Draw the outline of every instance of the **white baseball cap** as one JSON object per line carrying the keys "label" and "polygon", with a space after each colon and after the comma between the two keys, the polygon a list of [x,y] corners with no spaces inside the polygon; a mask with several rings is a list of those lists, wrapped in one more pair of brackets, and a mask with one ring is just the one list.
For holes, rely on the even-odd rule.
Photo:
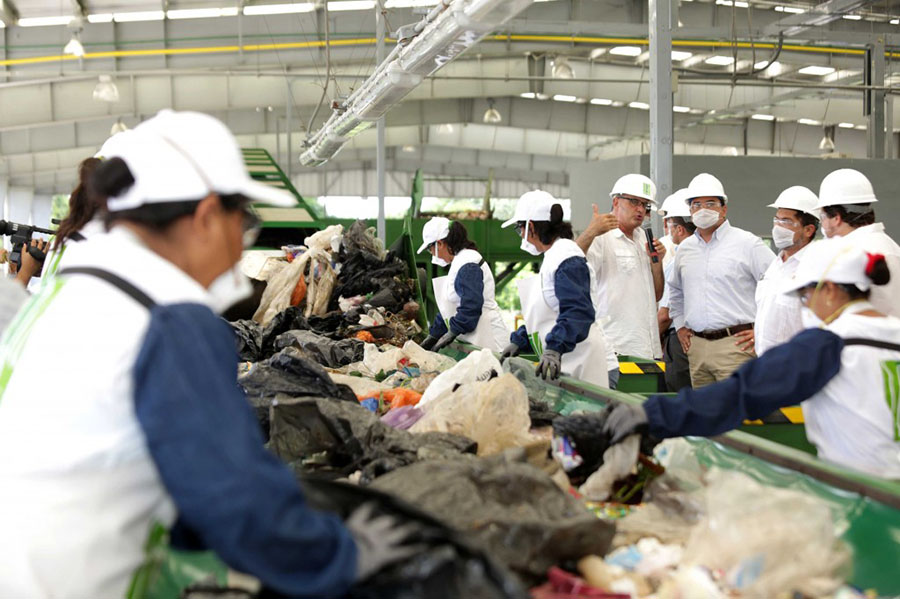
{"label": "white baseball cap", "polygon": [[421,253],[430,245],[446,238],[449,233],[450,222],[447,218],[441,217],[433,217],[423,225],[423,243],[417,251],[417,253]]}
{"label": "white baseball cap", "polygon": [[107,198],[108,211],[113,212],[132,209],[145,205],[206,198],[211,191],[225,195],[240,194],[258,202],[281,207],[297,206],[296,198],[287,191],[255,181],[249,176],[237,141],[225,125],[214,117],[201,113],[164,110],[131,130],[119,133],[103,145],[104,159],[120,157],[127,165],[136,182],[120,195]]}
{"label": "white baseball cap", "polygon": [[512,218],[504,222],[501,227],[506,228],[516,224],[517,222],[538,221],[550,221],[552,205],[560,203],[550,193],[539,190],[527,192],[520,197],[516,205],[514,215]]}
{"label": "white baseball cap", "polygon": [[840,238],[832,238],[811,243],[801,257],[794,277],[785,283],[781,292],[787,294],[808,286],[817,284],[822,281],[854,285],[863,291],[869,290],[873,283],[867,272],[870,259],[870,255],[851,241]]}

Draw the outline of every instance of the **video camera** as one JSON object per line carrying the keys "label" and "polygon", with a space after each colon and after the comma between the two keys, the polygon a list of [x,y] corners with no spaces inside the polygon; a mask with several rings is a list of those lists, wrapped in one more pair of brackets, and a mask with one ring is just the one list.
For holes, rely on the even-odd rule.
{"label": "video camera", "polygon": [[53,235],[55,232],[47,229],[0,220],[0,235],[5,235],[10,236],[12,250],[9,256],[9,261],[15,264],[20,269],[22,265],[22,250],[25,246],[29,254],[36,260],[42,263],[46,257],[46,253],[39,249],[29,246],[34,233]]}

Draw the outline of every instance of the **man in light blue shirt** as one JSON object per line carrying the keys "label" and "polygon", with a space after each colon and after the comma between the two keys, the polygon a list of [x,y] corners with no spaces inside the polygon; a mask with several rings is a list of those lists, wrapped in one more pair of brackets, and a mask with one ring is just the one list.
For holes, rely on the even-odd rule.
{"label": "man in light blue shirt", "polygon": [[697,228],[696,233],[681,244],[668,280],[670,296],[669,313],[678,332],[678,338],[689,359],[692,384],[695,388],[726,379],[743,363],[754,357],[754,324],[756,312],[755,288],[776,256],[759,237],[731,225],[727,220],[727,197],[720,181],[710,174],[702,173],[691,180],[686,197],[693,223]]}

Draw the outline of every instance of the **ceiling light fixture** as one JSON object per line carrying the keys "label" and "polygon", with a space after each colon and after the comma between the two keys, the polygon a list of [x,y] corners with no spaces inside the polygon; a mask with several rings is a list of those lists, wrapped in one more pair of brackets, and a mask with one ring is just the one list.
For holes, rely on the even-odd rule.
{"label": "ceiling light fixture", "polygon": [[371,10],[375,8],[375,0],[344,0],[342,1],[330,1],[327,3],[329,11],[352,11]]}
{"label": "ceiling light fixture", "polygon": [[388,0],[385,5],[385,8],[391,9],[392,8],[408,8],[429,7],[437,5],[441,0]]}
{"label": "ceiling light fixture", "polygon": [[796,121],[800,124],[812,126],[821,126],[822,124],[821,122],[813,119],[805,118],[801,118]]}
{"label": "ceiling light fixture", "polygon": [[897,25],[900,24],[900,19],[892,19],[888,22],[893,25]]}
{"label": "ceiling light fixture", "polygon": [[721,153],[726,156],[738,156],[739,154],[738,148],[735,146],[728,146],[723,149]]}
{"label": "ceiling light fixture", "polygon": [[70,40],[65,46],[62,52],[67,55],[72,55],[79,58],[84,56],[85,50],[82,44],[75,33],[73,32],[72,38]]}
{"label": "ceiling light fixture", "polygon": [[483,122],[487,124],[497,124],[502,122],[502,116],[500,112],[494,107],[494,99],[490,98],[488,100],[489,108],[485,112],[483,118]]}
{"label": "ceiling light fixture", "polygon": [[596,48],[591,51],[589,57],[591,60],[595,60],[607,53],[608,49],[603,47],[599,48]]}
{"label": "ceiling light fixture", "polygon": [[593,98],[590,100],[590,104],[594,105],[609,106],[613,104],[613,100],[602,98]]}
{"label": "ceiling light fixture", "polygon": [[315,11],[315,4],[310,2],[305,3],[260,5],[254,6],[245,6],[242,13],[247,16],[251,16],[300,13],[306,13]]}
{"label": "ceiling light fixture", "polygon": [[627,105],[631,108],[643,110],[649,110],[650,106],[646,103],[637,101],[632,101]]}
{"label": "ceiling light fixture", "polygon": [[186,9],[180,9],[168,10],[166,14],[169,19],[177,20],[179,19],[212,18],[230,16],[235,16],[239,13],[237,7],[231,7],[227,8],[208,8]]}
{"label": "ceiling light fixture", "polygon": [[93,98],[94,100],[112,103],[119,101],[119,90],[109,75],[100,75],[98,84],[95,87],[93,91]]}
{"label": "ceiling light fixture", "polygon": [[842,122],[838,124],[838,127],[843,128],[851,129],[855,127],[856,126],[852,123],[846,122]]}
{"label": "ceiling light fixture", "polygon": [[636,57],[643,53],[643,49],[638,46],[617,46],[609,49],[609,53],[615,55],[619,56]]}
{"label": "ceiling light fixture", "polygon": [[573,103],[577,101],[577,97],[570,95],[556,94],[551,98],[555,101],[562,102],[566,102]]}
{"label": "ceiling light fixture", "polygon": [[835,141],[834,143],[835,125],[823,127],[823,137],[818,146],[823,153],[830,153],[835,151]]}
{"label": "ceiling light fixture", "polygon": [[843,15],[842,18],[846,20],[850,20],[857,21],[862,19],[862,15],[848,14],[847,15]]}
{"label": "ceiling light fixture", "polygon": [[778,68],[782,64],[777,61],[773,61],[770,65],[768,60],[763,60],[765,61],[760,61],[754,64],[754,69],[759,70],[765,68],[769,69],[770,68]]}
{"label": "ceiling light fixture", "polygon": [[798,7],[788,6],[777,6],[773,9],[777,12],[781,12],[793,14],[802,14],[806,12],[806,10],[802,8]]}
{"label": "ceiling light fixture", "polygon": [[406,153],[413,153],[416,151],[416,147],[412,145],[406,145],[402,146],[401,150]]}
{"label": "ceiling light fixture", "polygon": [[575,71],[569,63],[567,58],[558,56],[553,59],[551,73],[553,78],[560,79],[571,79],[575,78]]}
{"label": "ceiling light fixture", "polygon": [[716,66],[727,66],[733,64],[735,58],[728,56],[715,55],[708,58],[704,60],[705,63]]}
{"label": "ceiling light fixture", "polygon": [[671,53],[672,61],[682,61],[687,59],[693,56],[692,52],[673,50]]}
{"label": "ceiling light fixture", "polygon": [[447,123],[441,124],[437,126],[437,133],[442,134],[450,134],[454,133],[455,129],[453,125],[454,124]]}
{"label": "ceiling light fixture", "polygon": [[22,27],[52,26],[67,25],[74,18],[70,15],[68,16],[57,16],[35,17],[27,17],[19,18],[16,24]]}
{"label": "ceiling light fixture", "polygon": [[688,113],[692,110],[690,107],[675,105],[673,107],[673,112],[680,113]]}
{"label": "ceiling light fixture", "polygon": [[536,99],[536,94],[533,92],[524,92],[526,93],[521,93],[520,96],[521,98],[530,99]]}
{"label": "ceiling light fixture", "polygon": [[89,23],[109,23],[113,21],[113,13],[98,13],[96,14],[90,14],[86,17]]}
{"label": "ceiling light fixture", "polygon": [[772,115],[766,114],[753,114],[752,116],[751,114],[751,119],[757,120],[768,121],[774,121],[776,117]]}
{"label": "ceiling light fixture", "polygon": [[164,20],[165,18],[165,11],[141,11],[137,12],[133,12],[113,13],[113,20],[118,23],[129,22],[151,21]]}
{"label": "ceiling light fixture", "polygon": [[715,4],[717,5],[742,8],[746,8],[749,6],[748,2],[740,0],[716,0]]}
{"label": "ceiling light fixture", "polygon": [[822,76],[830,74],[834,72],[836,68],[824,66],[812,65],[801,68],[798,71],[799,74],[817,76]]}

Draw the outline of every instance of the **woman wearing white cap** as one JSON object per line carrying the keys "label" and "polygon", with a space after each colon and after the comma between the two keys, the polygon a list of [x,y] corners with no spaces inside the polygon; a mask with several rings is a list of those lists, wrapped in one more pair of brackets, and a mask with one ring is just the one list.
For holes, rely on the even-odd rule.
{"label": "woman wearing white cap", "polygon": [[842,240],[827,240],[813,244],[802,258],[795,277],[784,286],[781,292],[799,297],[805,307],[803,317],[807,328],[788,342],[767,351],[763,356],[742,366],[729,380],[695,391],[682,390],[677,397],[652,396],[641,406],[617,406],[605,426],[616,442],[633,432],[646,432],[657,438],[687,435],[714,436],[738,426],[745,419],[755,419],[801,400],[808,439],[817,447],[819,458],[887,478],[900,478],[900,319],[878,312],[868,300],[873,289],[888,282],[891,275],[883,256],[868,254]]}
{"label": "woman wearing white cap", "polygon": [[438,310],[422,347],[429,350],[438,351],[458,338],[470,344],[500,352],[508,340],[509,331],[504,323],[494,296],[495,286],[493,275],[474,243],[468,239],[466,228],[460,222],[452,222],[442,217],[434,217],[423,226],[423,243],[417,253],[428,249],[433,264],[443,267],[450,266],[448,276],[432,279]]}
{"label": "woman wearing white cap", "polygon": [[[257,222],[249,207],[250,199],[282,207],[296,204],[289,194],[250,179],[235,139],[222,123],[207,115],[166,111],[136,127],[96,171],[93,182],[107,200],[109,231],[67,249],[67,265],[20,313],[0,342],[0,477],[4,503],[0,515],[0,597],[123,597],[144,557],[144,546],[154,525],[174,526],[173,538],[189,539],[217,553],[231,568],[257,576],[265,586],[287,596],[336,597],[387,562],[409,555],[394,524],[359,512],[344,525],[338,517],[311,510],[291,470],[264,449],[258,424],[235,378],[237,363],[233,333],[211,308],[220,303],[217,281],[231,281],[245,245],[252,243]],[[54,376],[45,376],[48,360],[54,364]]]}
{"label": "woman wearing white cap", "polygon": [[544,254],[539,274],[518,282],[519,292],[525,324],[510,336],[510,343],[501,354],[503,359],[528,350],[529,346],[541,357],[535,374],[554,380],[562,373],[605,388],[609,386],[606,343],[601,326],[595,321],[597,294],[595,277],[581,249],[574,241],[571,225],[563,221],[563,207],[548,192],[534,191],[525,194],[518,201],[513,218],[502,224],[504,228],[514,225],[522,239],[521,248],[532,255]]}

